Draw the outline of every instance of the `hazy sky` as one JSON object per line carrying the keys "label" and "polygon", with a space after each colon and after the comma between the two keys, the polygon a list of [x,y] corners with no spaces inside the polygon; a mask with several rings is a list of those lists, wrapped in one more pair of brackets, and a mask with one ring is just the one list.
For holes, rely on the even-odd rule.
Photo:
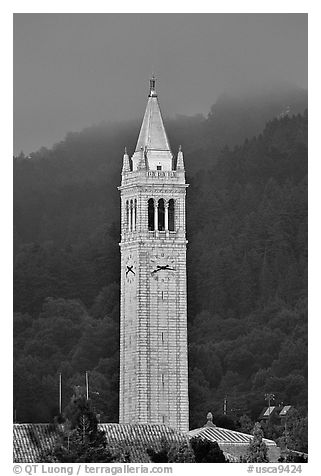
{"label": "hazy sky", "polygon": [[219,94],[228,89],[244,85],[250,81],[259,83],[277,79],[289,81],[307,89],[307,63],[308,19],[306,14],[189,14],[185,13],[171,14],[29,14],[14,14],[14,153],[35,151],[42,146],[50,147],[56,142],[62,140],[68,131],[79,131],[85,127],[104,120],[119,120],[143,116],[147,98],[149,76],[154,72],[158,79],[157,88],[162,109],[164,115],[207,113]]}

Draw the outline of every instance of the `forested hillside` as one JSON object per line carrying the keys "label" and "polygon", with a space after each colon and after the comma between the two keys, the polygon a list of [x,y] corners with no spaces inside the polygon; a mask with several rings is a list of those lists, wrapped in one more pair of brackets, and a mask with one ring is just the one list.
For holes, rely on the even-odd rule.
{"label": "forested hillside", "polygon": [[[187,193],[189,362],[190,420],[191,427],[203,426],[206,413],[211,410],[220,424],[240,427],[240,417],[245,414],[255,421],[265,404],[264,394],[274,392],[277,402],[294,405],[303,419],[307,411],[307,114],[301,107],[304,103],[301,92],[296,106],[301,114],[292,115],[283,114],[288,98],[272,105],[246,109],[238,103],[222,100],[213,106],[208,117],[179,117],[166,123],[174,152],[182,142],[189,186]],[[58,412],[58,371],[63,373],[63,402],[68,403],[74,385],[84,385],[84,371],[89,370],[93,402],[103,421],[118,421],[119,316],[119,185],[123,146],[133,152],[140,122],[122,124],[102,124],[69,136],[50,150],[43,149],[26,158],[22,155],[14,159],[14,230],[15,246],[14,271],[14,407],[19,422],[46,422]],[[245,119],[259,116],[265,120],[270,119],[260,134],[255,128],[260,121]],[[225,396],[227,400],[228,419],[221,416]]]}

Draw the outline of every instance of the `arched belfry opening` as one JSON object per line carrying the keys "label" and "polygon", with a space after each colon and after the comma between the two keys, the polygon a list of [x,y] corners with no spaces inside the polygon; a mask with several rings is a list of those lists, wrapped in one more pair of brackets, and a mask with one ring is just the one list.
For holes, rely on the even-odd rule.
{"label": "arched belfry opening", "polygon": [[154,199],[152,198],[151,197],[148,201],[148,230],[150,231],[154,231],[154,216],[155,212]]}
{"label": "arched belfry opening", "polygon": [[165,204],[164,199],[160,198],[158,202],[158,230],[161,231],[165,231]]}
{"label": "arched belfry opening", "polygon": [[130,200],[130,231],[133,231],[133,200]]}
{"label": "arched belfry opening", "polygon": [[169,231],[174,231],[175,229],[175,204],[173,199],[170,199],[168,205],[168,227]]}
{"label": "arched belfry opening", "polygon": [[126,228],[128,232],[129,230],[129,202],[127,199],[126,204]]}

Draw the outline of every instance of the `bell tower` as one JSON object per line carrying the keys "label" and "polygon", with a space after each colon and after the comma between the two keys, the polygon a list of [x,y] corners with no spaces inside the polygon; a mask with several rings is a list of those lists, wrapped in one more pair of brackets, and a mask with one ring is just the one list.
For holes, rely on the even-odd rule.
{"label": "bell tower", "polygon": [[164,126],[153,77],[150,81],[149,96],[135,151],[130,160],[126,149],[123,157],[122,178],[120,189],[121,203],[121,286],[120,327],[120,423],[137,423],[164,424],[182,431],[189,430],[187,343],[186,237],[185,228],[185,203],[186,189],[183,153],[179,148],[176,162],[172,153]]}

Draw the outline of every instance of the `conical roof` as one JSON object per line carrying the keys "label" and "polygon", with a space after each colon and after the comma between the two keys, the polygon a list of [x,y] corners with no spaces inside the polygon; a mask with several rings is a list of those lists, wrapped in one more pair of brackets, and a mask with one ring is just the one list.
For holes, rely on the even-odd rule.
{"label": "conical roof", "polygon": [[147,148],[147,151],[166,151],[170,152],[170,148],[159,105],[157,96],[154,92],[154,96],[150,94],[148,100],[144,116],[139,135],[135,151]]}
{"label": "conical roof", "polygon": [[155,78],[153,77],[150,81],[150,90],[146,108],[139,135],[135,151],[132,158],[133,166],[133,170],[142,169],[142,156],[145,158],[145,168],[152,170],[172,170],[173,163],[173,158],[163,121],[155,88]]}

